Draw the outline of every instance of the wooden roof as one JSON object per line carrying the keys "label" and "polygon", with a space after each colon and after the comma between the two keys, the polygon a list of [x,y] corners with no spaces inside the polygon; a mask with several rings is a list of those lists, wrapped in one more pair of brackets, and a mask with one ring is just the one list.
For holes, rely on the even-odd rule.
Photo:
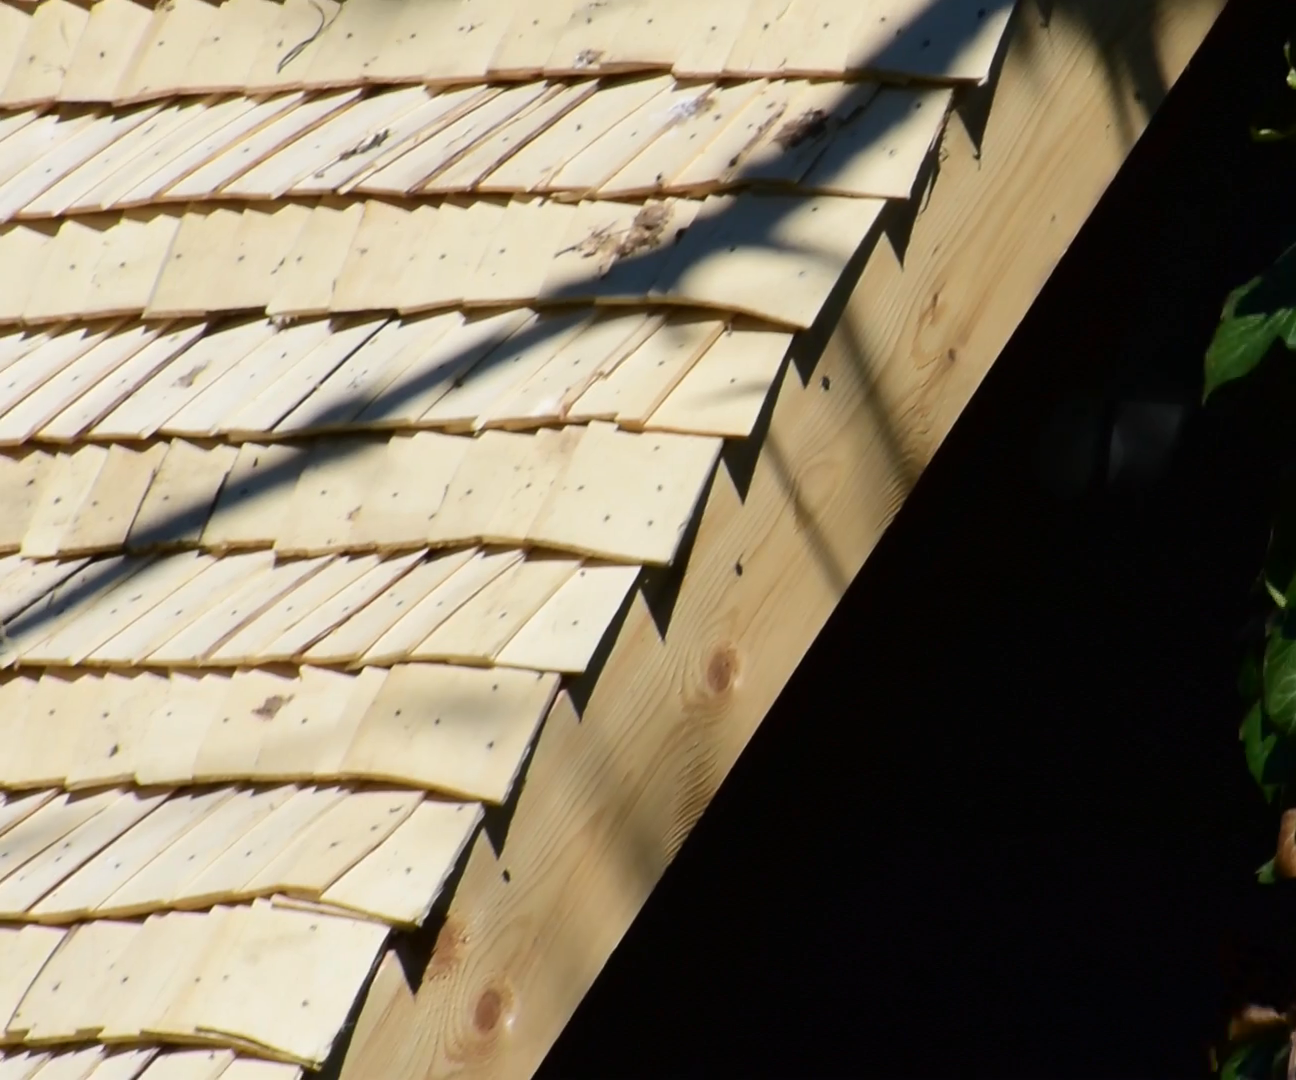
{"label": "wooden roof", "polygon": [[[544,0],[172,0],[0,1],[0,860],[0,1080],[289,1080],[337,1055],[362,1000],[388,1010],[400,955],[425,924],[441,931],[427,979],[465,953],[471,935],[453,906],[477,894],[491,814],[526,832],[561,811],[563,785],[602,757],[581,741],[576,703],[681,682],[679,717],[695,716],[686,675],[608,654],[632,638],[657,641],[673,614],[643,607],[684,573],[709,595],[684,632],[737,640],[727,590],[763,543],[753,527],[736,559],[709,556],[716,502],[737,499],[721,456],[774,452],[770,409],[789,409],[789,350],[813,347],[837,323],[832,300],[894,207],[920,209],[957,91],[989,80],[1012,5],[1004,0]],[[491,1036],[513,1016],[515,990],[485,970],[472,1021]],[[416,1076],[455,1051],[432,1029],[419,1064],[347,1060],[347,1076]],[[733,645],[706,649],[702,697],[726,698],[738,677]],[[569,850],[534,850],[537,872],[564,877]],[[363,1050],[400,1010],[361,1016]],[[822,445],[827,455],[859,453],[859,433]],[[806,506],[787,506],[788,527],[809,529]],[[589,927],[589,956],[605,948],[607,931]]]}

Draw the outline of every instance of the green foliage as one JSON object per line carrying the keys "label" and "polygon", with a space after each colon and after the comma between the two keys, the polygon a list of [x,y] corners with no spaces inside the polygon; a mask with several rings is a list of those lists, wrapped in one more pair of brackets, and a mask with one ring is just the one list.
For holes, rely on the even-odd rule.
{"label": "green foliage", "polygon": [[1221,319],[1206,354],[1205,381],[1205,399],[1222,385],[1247,375],[1262,361],[1275,343],[1281,341],[1290,349],[1296,349],[1296,245],[1285,251],[1269,271],[1234,290],[1226,300]]}
{"label": "green foliage", "polygon": [[1235,1047],[1220,1069],[1220,1080],[1282,1080],[1285,1076],[1290,1043],[1285,1031]]}
{"label": "green foliage", "polygon": [[1290,737],[1296,730],[1296,639],[1290,636],[1292,630],[1289,619],[1285,619],[1271,631],[1266,645],[1263,669],[1263,713],[1276,730],[1286,737]]}
{"label": "green foliage", "polygon": [[[1263,581],[1274,607],[1263,650],[1244,659],[1238,678],[1238,690],[1246,708],[1238,733],[1248,770],[1268,803],[1283,808],[1296,804],[1296,596],[1291,595],[1296,587],[1282,548],[1286,532],[1275,529]],[[1258,881],[1269,885],[1274,881],[1272,861],[1257,872]]]}
{"label": "green foliage", "polygon": [[[1263,647],[1243,659],[1237,686],[1245,709],[1238,733],[1247,767],[1267,803],[1283,810],[1296,804],[1296,476],[1281,494],[1260,579],[1272,605]],[[1274,882],[1272,862],[1257,870],[1257,879],[1266,885]]]}
{"label": "green foliage", "polygon": [[[1280,130],[1268,128],[1252,128],[1252,136],[1259,142],[1281,141],[1291,137],[1296,133],[1296,124]],[[1291,57],[1291,43],[1289,42],[1284,45],[1283,51],[1288,67],[1286,82],[1290,88],[1296,89],[1296,68],[1293,64]]]}
{"label": "green foliage", "polygon": [[1246,710],[1238,731],[1247,767],[1267,802],[1285,807],[1296,797],[1296,498],[1286,498],[1272,530],[1262,578],[1266,592],[1274,605],[1263,649],[1245,658],[1238,677],[1238,689]]}
{"label": "green foliage", "polygon": [[[1296,249],[1295,245],[1283,253],[1268,271],[1232,291],[1226,299],[1221,318],[1206,354],[1204,400],[1219,388],[1250,373],[1279,341],[1296,351]],[[1261,142],[1283,141],[1296,135],[1296,123],[1283,129],[1252,127],[1252,137]],[[1291,45],[1289,41],[1283,49],[1288,68],[1286,79],[1288,87],[1296,90],[1296,66],[1292,64]]]}
{"label": "green foliage", "polygon": [[[1296,805],[1296,484],[1289,483],[1281,494],[1260,581],[1273,604],[1263,649],[1246,659],[1238,682],[1246,710],[1238,732],[1247,767],[1267,802],[1283,810]],[[1204,359],[1204,400],[1224,385],[1252,373],[1278,343],[1296,351],[1296,248],[1295,244],[1282,253],[1270,269],[1230,292]],[[1253,129],[1253,135],[1264,142],[1296,136],[1295,124],[1289,130]],[[1282,50],[1287,63],[1286,84],[1296,91],[1296,71],[1289,42]],[[1257,879],[1268,884],[1275,880],[1272,860],[1257,871]]]}
{"label": "green foliage", "polygon": [[1240,730],[1240,738],[1243,742],[1245,755],[1249,771],[1261,789],[1267,801],[1272,802],[1280,792],[1282,786],[1274,781],[1273,769],[1270,762],[1279,744],[1280,735],[1266,721],[1261,704],[1257,701],[1247,713]]}
{"label": "green foliage", "polygon": [[[1267,803],[1285,811],[1296,808],[1296,483],[1290,477],[1281,492],[1259,581],[1273,605],[1267,621],[1264,645],[1244,660],[1237,686],[1247,709],[1238,731],[1246,765]],[[1204,359],[1204,402],[1219,388],[1253,372],[1279,342],[1296,352],[1296,248],[1295,244],[1284,251],[1270,269],[1230,292]],[[1222,1080],[1280,1080],[1296,1070],[1296,1027],[1286,1012],[1278,1029],[1231,1047],[1219,1073]],[[1296,123],[1285,129],[1252,128],[1252,137],[1265,142],[1285,140],[1296,135]],[[1274,856],[1256,870],[1256,882],[1269,886],[1277,881]],[[1284,47],[1287,87],[1296,91],[1296,71],[1289,42]]]}

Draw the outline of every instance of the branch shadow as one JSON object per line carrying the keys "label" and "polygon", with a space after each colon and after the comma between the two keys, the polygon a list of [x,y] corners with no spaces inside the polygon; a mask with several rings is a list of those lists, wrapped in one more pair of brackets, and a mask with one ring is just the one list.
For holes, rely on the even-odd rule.
{"label": "branch shadow", "polygon": [[[554,337],[566,326],[566,310],[603,290],[575,285],[550,298],[555,307],[518,332],[493,337],[489,348],[475,343],[467,353],[451,356],[413,378],[400,380],[375,395],[363,394],[334,403],[313,420],[316,426],[342,428],[362,410],[384,414],[452,379],[454,386],[489,371],[512,356]],[[654,284],[654,292],[668,298],[693,264],[741,245],[749,249],[787,250],[778,230],[799,203],[794,197],[760,199],[760,214],[743,213],[739,234],[728,227],[730,210],[722,210],[707,224],[707,235],[623,257],[607,271],[623,283]],[[105,591],[99,575],[91,573],[72,580],[46,598],[46,602],[21,613],[7,631],[34,632],[57,612],[61,614]],[[202,528],[211,504],[192,500],[178,504],[148,530],[132,537],[132,546],[142,550],[173,544],[176,536]],[[292,457],[266,467],[238,492],[218,495],[227,506],[290,491],[299,477],[300,459]],[[855,252],[824,307],[833,311],[842,307],[876,237],[872,231]],[[373,435],[336,435],[327,452],[342,456],[372,441]],[[820,349],[831,333],[831,320],[821,313],[810,336],[811,349]],[[297,446],[313,445],[325,436],[314,433],[306,439],[283,440]],[[669,620],[670,603],[658,605],[663,632]],[[473,319],[489,319],[497,310],[473,311]],[[686,263],[677,257],[683,247],[692,255]],[[740,201],[733,205],[742,213],[746,205]],[[889,127],[874,136],[885,139]],[[798,355],[809,356],[803,343]],[[593,269],[590,282],[601,275]]]}
{"label": "branch shadow", "polygon": [[[919,195],[939,183],[939,153],[929,155],[911,199],[892,201],[854,253],[811,328],[796,335],[775,386],[793,369],[803,388],[812,388],[829,340],[837,333],[850,373],[869,403],[876,435],[905,494],[916,484],[924,462],[908,449],[872,374],[886,358],[869,355],[857,329],[843,314],[878,240],[885,235],[902,263],[921,205]],[[1039,16],[1047,25],[1061,18],[1081,28],[1100,61],[1128,143],[1133,141],[1136,121],[1124,102],[1128,90],[1146,118],[1169,91],[1156,51],[1156,24],[1175,0],[1128,5],[1133,30],[1112,38],[1108,29],[1118,0],[1034,0]],[[750,439],[727,442],[720,459],[743,500],[748,496],[760,455],[764,454],[800,529],[807,535],[821,573],[840,594],[849,586],[850,574],[835,555],[791,465],[788,453],[770,434],[776,395],[770,394]],[[426,392],[456,371],[460,379],[488,370],[510,350],[536,344],[554,332],[544,317],[478,361],[462,355],[380,394],[335,406],[321,422],[344,424],[362,408],[391,409]],[[642,823],[632,795],[609,777],[599,786],[605,814],[625,823],[625,843],[615,848],[621,872],[638,887],[655,878],[661,841],[648,823]],[[420,930],[396,935],[394,947],[411,990],[417,990],[435,953],[437,937],[467,861],[463,857],[431,916]],[[8,629],[28,633],[121,581],[119,566],[106,559],[103,566],[21,613]],[[641,586],[659,635],[667,638],[701,517],[695,513],[674,565],[645,573]],[[986,86],[962,92],[955,110],[980,150],[1000,68],[1009,41],[1030,41],[1014,32],[1028,14],[1019,7],[999,51],[994,76]],[[626,257],[612,269],[624,281],[649,280],[666,296],[688,268],[669,249]],[[964,41],[943,31],[946,8],[968,9],[963,0],[934,0],[913,18],[913,28],[933,26],[930,48],[954,56]],[[780,249],[779,229],[794,200],[771,200],[761,220],[745,219],[742,244]],[[284,462],[262,471],[237,498],[241,500],[286,496],[299,476],[296,462]],[[505,851],[510,824],[525,785],[525,766],[508,804],[488,814],[484,826],[497,858]],[[139,540],[144,547],[191,529],[193,517],[207,510],[193,504],[174,508],[173,517]],[[572,683],[578,716],[583,716],[608,652],[600,651],[586,676]],[[711,222],[709,246],[694,235],[687,239],[695,259],[717,254],[729,240],[725,223]],[[347,1044],[343,1038],[325,1075],[338,1075]],[[873,59],[880,70],[900,61],[885,48]],[[562,961],[581,952],[559,943],[553,954]],[[821,374],[818,393],[833,393],[831,377]],[[578,288],[553,300],[575,302]],[[577,933],[580,928],[571,924],[560,932]],[[604,636],[608,651],[617,635]],[[617,619],[624,621],[629,599]]]}

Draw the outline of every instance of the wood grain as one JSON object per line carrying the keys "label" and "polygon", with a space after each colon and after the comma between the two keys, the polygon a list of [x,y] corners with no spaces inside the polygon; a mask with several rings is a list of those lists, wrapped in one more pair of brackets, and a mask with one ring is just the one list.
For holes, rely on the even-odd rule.
{"label": "wood grain", "polygon": [[[1145,118],[1130,89],[1109,87],[1091,38],[1059,16],[1046,29],[1033,12],[1018,21],[979,154],[959,122],[949,128],[940,176],[910,235],[902,268],[887,242],[871,258],[808,386],[792,368],[785,375],[750,484],[741,495],[723,467],[711,491],[663,640],[643,597],[637,597],[582,714],[563,696],[545,725],[502,850],[479,836],[417,992],[411,991],[395,955],[387,956],[370,990],[341,1070],[342,1080],[438,1078],[512,1080],[532,1075],[906,495],[914,474],[929,460],[1129,151],[1120,117]],[[1175,81],[1223,5],[1214,0],[1157,9],[1152,3],[1105,0],[1087,9],[1091,29],[1108,49],[1152,25],[1165,79]]]}
{"label": "wood grain", "polygon": [[[6,20],[6,32],[20,40],[0,54],[1,101],[14,104],[49,101],[59,96],[88,101],[130,101],[221,89],[254,92],[300,87],[319,89],[368,81],[441,84],[481,81],[487,76],[582,75],[670,69],[685,75],[745,77],[792,72],[827,77],[881,71],[944,83],[984,80],[1007,17],[1007,7],[978,0],[948,0],[938,18],[926,17],[927,0],[873,0],[866,9],[838,0],[739,0],[716,6],[666,0],[606,5],[604,0],[551,0],[520,19],[506,0],[395,4],[296,0],[280,5],[267,0],[183,1],[160,6],[150,20],[116,7],[103,27],[67,0],[47,0],[48,17]],[[6,0],[1,9],[26,14],[27,0]],[[91,69],[86,75],[70,75],[73,63]]]}

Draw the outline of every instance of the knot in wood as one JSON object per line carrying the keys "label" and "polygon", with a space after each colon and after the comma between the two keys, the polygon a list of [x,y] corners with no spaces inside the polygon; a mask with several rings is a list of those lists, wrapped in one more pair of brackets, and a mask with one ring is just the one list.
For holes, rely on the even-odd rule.
{"label": "knot in wood", "polygon": [[725,644],[713,649],[708,659],[706,667],[706,684],[711,693],[718,696],[729,692],[737,679],[738,671],[738,657],[736,651],[731,645]]}
{"label": "knot in wood", "polygon": [[501,1026],[507,1026],[511,1002],[511,996],[506,987],[495,985],[487,987],[478,997],[473,1010],[473,1026],[479,1035],[490,1036],[496,1033]]}

